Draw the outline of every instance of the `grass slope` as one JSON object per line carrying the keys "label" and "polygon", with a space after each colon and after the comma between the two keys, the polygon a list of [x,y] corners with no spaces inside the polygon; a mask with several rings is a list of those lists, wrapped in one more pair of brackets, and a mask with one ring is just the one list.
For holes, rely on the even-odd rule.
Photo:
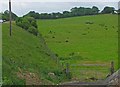
{"label": "grass slope", "polygon": [[[94,77],[102,79],[109,73],[110,63],[112,60],[113,62],[114,60],[116,69],[117,69],[118,65],[118,16],[116,15],[109,14],[105,15],[87,16],[78,17],[66,18],[62,19],[50,20],[38,20],[39,30],[43,35],[49,47],[50,48],[56,53],[57,53],[60,58],[60,62],[65,63],[70,63],[70,65],[79,64],[100,64],[104,65],[105,63],[105,66],[94,67],[84,66],[72,66],[70,67],[73,75],[73,79],[85,79],[90,77]],[[85,22],[91,22],[94,24],[88,24]],[[86,69],[86,70],[83,69],[87,68]],[[96,73],[97,71],[97,75]]]}
{"label": "grass slope", "polygon": [[[61,81],[64,77],[61,71],[61,70],[56,63],[55,60],[52,59],[51,56],[50,50],[49,50],[43,41],[42,37],[39,38],[31,34],[17,26],[13,23],[12,26],[12,35],[10,38],[9,33],[9,24],[7,23],[3,23],[2,26],[2,34],[3,40],[2,45],[3,53],[2,58],[3,56],[3,84],[7,84],[12,85],[12,84],[21,85],[26,84],[30,85],[35,84],[55,84]],[[55,73],[55,74],[54,78],[49,76],[48,73],[54,73]]]}

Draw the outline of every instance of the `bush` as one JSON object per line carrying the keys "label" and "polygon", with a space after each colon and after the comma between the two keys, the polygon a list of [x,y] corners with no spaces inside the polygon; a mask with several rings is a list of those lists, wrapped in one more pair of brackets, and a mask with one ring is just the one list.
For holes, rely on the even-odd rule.
{"label": "bush", "polygon": [[28,16],[24,17],[19,17],[16,21],[16,25],[20,26],[21,27],[34,35],[36,35],[37,37],[38,33],[38,28],[37,30],[38,26],[37,28],[37,23],[35,19],[33,17],[29,17]]}
{"label": "bush", "polygon": [[54,54],[58,57],[60,56],[58,54]]}
{"label": "bush", "polygon": [[93,24],[95,23],[91,21],[87,21],[84,23],[89,24]]}
{"label": "bush", "polygon": [[36,28],[39,28],[37,26],[36,19],[35,19],[32,17],[26,17],[30,24]]}
{"label": "bush", "polygon": [[68,55],[73,56],[76,54],[73,52]]}
{"label": "bush", "polygon": [[33,34],[37,36],[38,35],[38,31],[35,27],[31,26],[32,27],[29,27],[28,31]]}

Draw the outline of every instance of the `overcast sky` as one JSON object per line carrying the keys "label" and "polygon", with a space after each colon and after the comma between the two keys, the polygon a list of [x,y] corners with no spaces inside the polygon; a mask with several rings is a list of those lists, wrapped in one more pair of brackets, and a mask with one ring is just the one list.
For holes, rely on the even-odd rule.
{"label": "overcast sky", "polygon": [[[45,12],[49,13],[54,12],[58,12],[69,11],[71,8],[76,7],[89,7],[96,6],[101,10],[106,6],[111,6],[116,8],[114,9],[118,9],[118,1],[120,0],[103,0],[105,1],[97,0],[12,0],[12,11],[18,15],[19,16],[21,16],[29,12],[30,11],[35,11],[41,13],[45,13]],[[0,12],[2,12],[8,9],[8,1],[10,0],[0,0]]]}

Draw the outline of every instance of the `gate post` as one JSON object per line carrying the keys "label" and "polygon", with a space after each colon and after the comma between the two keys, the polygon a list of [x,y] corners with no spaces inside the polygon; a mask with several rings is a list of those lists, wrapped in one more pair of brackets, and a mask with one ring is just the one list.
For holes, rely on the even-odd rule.
{"label": "gate post", "polygon": [[112,60],[111,64],[111,68],[110,70],[111,72],[111,76],[114,72],[114,62]]}
{"label": "gate post", "polygon": [[68,79],[70,79],[70,75],[69,64],[67,62],[66,67],[66,75]]}

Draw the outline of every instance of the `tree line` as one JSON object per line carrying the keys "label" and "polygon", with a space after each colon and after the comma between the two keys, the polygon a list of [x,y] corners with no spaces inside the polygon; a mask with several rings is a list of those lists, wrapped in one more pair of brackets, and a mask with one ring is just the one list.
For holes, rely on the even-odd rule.
{"label": "tree line", "polygon": [[115,11],[117,14],[120,10],[115,10],[115,8],[113,7],[107,7],[109,6],[104,7],[104,8],[101,12],[98,7],[94,6],[91,8],[79,7],[75,7],[71,9],[69,10],[71,11],[63,11],[61,14],[60,12],[54,13],[42,13],[40,14],[34,11],[31,11],[27,14],[23,16],[27,16],[34,17],[36,19],[52,19],[65,18],[69,17],[82,16],[90,15],[105,14],[115,14]]}
{"label": "tree line", "polygon": [[[120,13],[120,9],[116,10],[115,9],[114,7],[107,7],[109,6],[104,7],[104,8],[101,12],[98,7],[94,6],[91,8],[79,7],[75,7],[71,9],[69,10],[71,11],[64,11],[60,13],[61,12],[53,13],[55,12],[51,13],[41,13],[41,14],[34,11],[31,11],[25,15],[23,17],[27,16],[32,17],[36,19],[52,19],[65,18],[69,17],[82,16],[90,15],[105,14],[115,14],[115,12],[118,13]],[[8,10],[4,11],[6,12],[0,13],[0,19],[2,19],[8,21],[9,21],[9,11]],[[12,12],[12,20],[16,20],[18,17],[15,13]]]}
{"label": "tree line", "polygon": [[[115,14],[115,11],[118,13],[120,13],[120,9],[118,10],[114,10],[116,9],[113,7],[106,7],[100,12],[99,8],[95,6],[91,7],[93,8],[78,7],[75,7],[73,8],[69,11],[63,11],[61,14],[60,12],[54,13],[42,13],[40,14],[34,11],[31,11],[27,14],[22,17],[18,17],[17,15],[12,12],[12,20],[16,22],[16,25],[20,26],[22,28],[30,33],[31,33],[36,36],[39,34],[38,30],[37,23],[36,19],[52,19],[65,18],[69,17],[82,16],[90,15],[105,14]],[[1,18],[0,19],[7,21],[9,21],[9,12],[7,9],[4,13],[0,13],[0,17],[3,17]]]}

